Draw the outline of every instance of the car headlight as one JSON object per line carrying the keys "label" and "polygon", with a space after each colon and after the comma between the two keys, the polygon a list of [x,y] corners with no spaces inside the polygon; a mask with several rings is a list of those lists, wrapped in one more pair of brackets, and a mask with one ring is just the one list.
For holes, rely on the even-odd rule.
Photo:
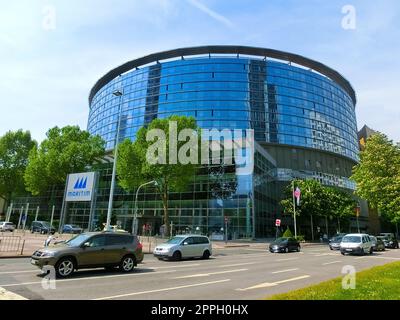
{"label": "car headlight", "polygon": [[54,257],[55,255],[55,253],[53,252],[43,252],[41,256],[42,257]]}

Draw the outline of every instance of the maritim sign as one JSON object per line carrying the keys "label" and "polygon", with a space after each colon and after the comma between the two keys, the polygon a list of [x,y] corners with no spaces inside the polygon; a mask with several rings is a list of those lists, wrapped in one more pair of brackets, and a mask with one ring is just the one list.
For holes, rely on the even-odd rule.
{"label": "maritim sign", "polygon": [[65,197],[65,201],[92,201],[92,195],[95,178],[95,172],[85,172],[83,173],[74,173],[68,175],[68,181],[66,193]]}

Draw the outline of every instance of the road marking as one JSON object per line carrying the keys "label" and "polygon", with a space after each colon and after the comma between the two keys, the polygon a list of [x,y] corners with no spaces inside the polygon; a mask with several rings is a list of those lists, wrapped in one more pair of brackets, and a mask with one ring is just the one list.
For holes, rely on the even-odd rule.
{"label": "road marking", "polygon": [[208,273],[200,274],[187,275],[187,276],[174,277],[173,279],[182,279],[198,277],[204,277],[212,275],[222,274],[227,273],[232,273],[237,272],[248,271],[248,269],[235,269],[233,270],[228,270],[217,272]]}
{"label": "road marking", "polygon": [[[150,275],[154,275],[154,273],[150,272],[142,273],[141,271],[140,273],[128,274],[122,274],[106,276],[102,275],[103,276],[86,277],[67,279],[60,279],[56,281],[56,283],[69,282],[73,281],[90,280],[104,279],[120,277],[139,276]],[[1,287],[23,286],[30,285],[38,284],[42,284],[42,281],[37,281],[33,282],[16,283],[12,284],[0,284]],[[166,271],[162,271],[156,273],[158,274],[163,273],[168,273],[175,272],[178,270],[170,270]]]}
{"label": "road marking", "polygon": [[360,256],[362,257],[356,257],[353,259],[360,260],[358,259],[363,259],[367,258],[364,256]]}
{"label": "road marking", "polygon": [[7,290],[1,287],[0,288],[0,300],[28,300],[28,299],[22,296]]}
{"label": "road marking", "polygon": [[150,266],[146,266],[145,265],[146,269],[148,268],[151,269],[161,269],[178,268],[186,268],[196,266],[200,266],[200,265],[198,262],[197,264],[183,265],[166,266],[159,267],[155,266],[155,267]]}
{"label": "road marking", "polygon": [[400,258],[396,257],[389,257],[373,256],[367,256],[363,258],[374,258],[381,259],[396,260],[400,260]]}
{"label": "road marking", "polygon": [[247,248],[244,250],[257,251],[267,252],[267,249],[259,249],[251,248]]}
{"label": "road marking", "polygon": [[215,266],[219,268],[228,267],[232,267],[237,266],[250,265],[258,263],[256,262],[249,262],[247,263],[243,263],[233,264],[227,265]]}
{"label": "road marking", "polygon": [[276,262],[287,261],[299,259],[300,258],[297,257],[293,258],[279,259],[275,260]]}
{"label": "road marking", "polygon": [[322,263],[322,265],[328,265],[337,263],[341,263],[343,261],[341,261],[337,260],[339,261],[334,261],[330,262]]}
{"label": "road marking", "polygon": [[263,288],[269,287],[276,286],[283,283],[299,280],[303,279],[308,278],[311,276],[309,275],[305,275],[301,276],[283,280],[270,283],[270,282],[263,283],[253,286],[246,288],[241,288],[235,289],[238,291],[244,291]]}
{"label": "road marking", "polygon": [[230,279],[222,279],[224,280],[220,280],[193,284],[166,288],[151,290],[136,292],[111,296],[92,299],[93,300],[105,300],[118,298],[131,296],[144,294],[161,292],[168,291],[176,290],[193,287],[199,286],[203,286],[208,285],[220,283],[231,281]]}
{"label": "road marking", "polygon": [[277,271],[272,272],[270,273],[275,274],[287,272],[299,270],[299,268],[291,268],[293,269],[289,269]]}

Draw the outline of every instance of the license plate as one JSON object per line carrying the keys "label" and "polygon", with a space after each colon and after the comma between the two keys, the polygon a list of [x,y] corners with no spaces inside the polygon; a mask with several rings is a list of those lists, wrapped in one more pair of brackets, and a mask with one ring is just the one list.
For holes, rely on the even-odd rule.
{"label": "license plate", "polygon": [[346,251],[352,251],[352,249],[346,249]]}

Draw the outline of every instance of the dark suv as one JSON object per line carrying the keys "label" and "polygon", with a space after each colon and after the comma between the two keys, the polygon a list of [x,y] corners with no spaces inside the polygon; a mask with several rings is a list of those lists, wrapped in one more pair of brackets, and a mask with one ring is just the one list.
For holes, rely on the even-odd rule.
{"label": "dark suv", "polygon": [[40,249],[34,252],[31,258],[31,263],[42,269],[46,266],[54,266],[57,277],[65,277],[69,276],[77,269],[104,267],[108,270],[117,267],[124,272],[129,272],[133,270],[135,266],[143,260],[142,246],[137,237],[128,233],[112,232],[86,232],[78,235],[67,241],[59,243],[53,246]]}
{"label": "dark suv", "polygon": [[45,221],[33,221],[31,225],[31,233],[38,232],[41,234],[54,234],[55,232],[55,228]]}

